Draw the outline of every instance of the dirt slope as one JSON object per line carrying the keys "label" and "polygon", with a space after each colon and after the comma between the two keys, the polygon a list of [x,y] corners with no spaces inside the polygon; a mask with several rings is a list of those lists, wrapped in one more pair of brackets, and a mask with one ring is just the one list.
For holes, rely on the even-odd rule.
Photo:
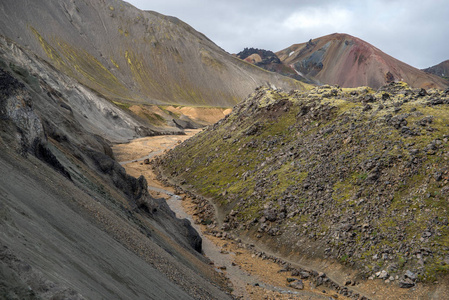
{"label": "dirt slope", "polygon": [[0,34],[12,39],[18,44],[29,48],[60,71],[72,77],[111,100],[122,102],[157,104],[175,104],[229,107],[240,101],[258,86],[269,83],[282,88],[301,88],[301,84],[291,79],[271,73],[239,60],[225,52],[206,37],[178,19],[147,11],[141,11],[123,1],[116,0],[94,1],[59,1],[5,0],[0,3]]}
{"label": "dirt slope", "polygon": [[366,42],[358,38],[345,34],[340,34],[337,33],[314,39],[306,43],[296,44],[276,53],[283,63],[289,65],[299,72],[301,75],[324,84],[337,84],[343,87],[369,86],[373,88],[378,88],[390,82],[397,81],[403,81],[416,88],[444,88],[449,85],[447,81],[417,69],[398,60],[386,54],[380,50]]}

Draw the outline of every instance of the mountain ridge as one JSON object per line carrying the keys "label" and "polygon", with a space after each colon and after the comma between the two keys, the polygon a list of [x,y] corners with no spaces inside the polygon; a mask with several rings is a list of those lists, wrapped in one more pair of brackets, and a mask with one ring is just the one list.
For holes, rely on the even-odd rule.
{"label": "mountain ridge", "polygon": [[180,104],[222,106],[232,106],[247,95],[257,86],[270,83],[276,86],[286,88],[303,88],[300,83],[273,73],[266,72],[237,60],[212,42],[208,38],[177,18],[165,16],[155,12],[139,10],[125,2],[113,0],[90,2],[78,1],[63,2],[50,0],[38,3],[27,0],[13,1],[7,0],[2,3],[0,26],[0,34],[10,38],[20,45],[27,47],[61,71],[73,77],[112,100],[123,102],[158,104]]}

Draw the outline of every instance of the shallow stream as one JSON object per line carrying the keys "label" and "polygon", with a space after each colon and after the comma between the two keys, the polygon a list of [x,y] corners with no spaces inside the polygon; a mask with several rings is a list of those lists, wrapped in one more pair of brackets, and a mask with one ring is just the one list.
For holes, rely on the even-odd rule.
{"label": "shallow stream", "polygon": [[[290,295],[297,299],[329,299],[328,296],[321,295],[305,290],[300,291],[278,286],[270,285],[262,282],[261,278],[247,272],[234,262],[234,258],[236,253],[224,251],[221,247],[215,244],[203,231],[200,225],[196,224],[190,215],[185,210],[182,204],[182,197],[168,190],[160,187],[163,186],[154,179],[149,181],[147,177],[149,191],[153,191],[158,193],[167,195],[167,203],[174,212],[178,218],[184,218],[189,220],[194,228],[196,229],[202,238],[203,242],[202,246],[204,255],[210,259],[214,264],[218,272],[224,272],[231,282],[233,286],[233,295],[245,299],[250,299],[255,298],[248,295],[247,289],[247,285],[258,286],[266,290],[286,295]],[[161,138],[160,136],[141,139],[139,146],[152,150],[148,154],[135,159],[122,161],[119,163],[126,168],[126,164],[139,163],[147,159],[151,159],[157,155],[161,154],[167,149],[174,147],[179,141],[179,137],[172,136],[168,136],[164,142],[159,142],[155,148],[152,143],[151,138]],[[139,153],[146,153],[141,151]],[[127,158],[132,155],[128,155]]]}

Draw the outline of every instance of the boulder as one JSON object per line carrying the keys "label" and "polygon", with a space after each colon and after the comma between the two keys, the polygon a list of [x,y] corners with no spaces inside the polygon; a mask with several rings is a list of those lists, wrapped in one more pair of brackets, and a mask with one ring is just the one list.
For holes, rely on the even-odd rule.
{"label": "boulder", "polygon": [[413,280],[411,281],[416,281],[417,279],[417,275],[409,270],[407,270],[404,275],[406,279],[407,278]]}
{"label": "boulder", "polygon": [[302,280],[296,280],[292,282],[289,285],[289,287],[291,287],[295,289],[302,290],[304,289],[304,284]]}
{"label": "boulder", "polygon": [[423,88],[422,87],[418,94],[420,97],[423,97],[427,95],[427,91]]}
{"label": "boulder", "polygon": [[410,288],[414,286],[415,286],[415,284],[411,279],[407,278],[404,279],[399,281],[399,287],[402,288]]}

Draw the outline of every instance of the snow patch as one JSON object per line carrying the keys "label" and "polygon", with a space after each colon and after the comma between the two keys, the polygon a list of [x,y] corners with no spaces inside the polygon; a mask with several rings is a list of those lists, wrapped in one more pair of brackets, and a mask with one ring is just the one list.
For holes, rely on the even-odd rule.
{"label": "snow patch", "polygon": [[299,75],[303,77],[305,77],[300,71],[296,70],[296,69],[293,64],[289,66]]}
{"label": "snow patch", "polygon": [[293,51],[289,53],[289,57],[295,53],[295,51]]}

